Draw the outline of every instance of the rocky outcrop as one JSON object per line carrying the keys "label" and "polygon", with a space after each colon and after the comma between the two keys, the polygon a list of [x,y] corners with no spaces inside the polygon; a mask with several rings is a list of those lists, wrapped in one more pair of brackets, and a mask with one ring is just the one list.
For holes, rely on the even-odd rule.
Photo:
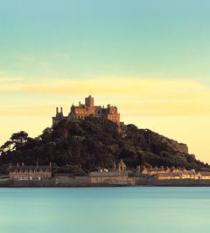
{"label": "rocky outcrop", "polygon": [[175,151],[182,153],[186,153],[187,155],[188,151],[188,146],[186,144],[177,142],[177,141],[170,139],[169,139],[165,137],[158,135],[161,137],[162,137],[162,143],[164,143],[170,148]]}

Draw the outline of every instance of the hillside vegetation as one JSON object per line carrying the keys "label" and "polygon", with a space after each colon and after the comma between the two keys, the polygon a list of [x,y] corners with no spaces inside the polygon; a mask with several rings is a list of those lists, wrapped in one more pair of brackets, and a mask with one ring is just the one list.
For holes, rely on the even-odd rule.
{"label": "hillside vegetation", "polygon": [[137,165],[154,166],[184,167],[188,169],[209,170],[209,165],[197,160],[195,156],[187,153],[187,147],[172,140],[146,129],[139,129],[133,125],[124,126],[120,134],[116,125],[110,121],[94,118],[89,118],[85,120],[77,120],[69,122],[64,120],[54,127],[45,129],[39,137],[33,138],[28,137],[27,133],[22,131],[14,134],[11,137],[0,149],[0,165],[2,172],[6,172],[9,163],[15,164],[18,163],[23,163],[27,165],[34,165],[38,162],[44,166],[52,162],[56,171],[61,172],[84,175],[99,168],[112,168],[114,163],[116,163],[122,158],[129,169],[135,169]]}

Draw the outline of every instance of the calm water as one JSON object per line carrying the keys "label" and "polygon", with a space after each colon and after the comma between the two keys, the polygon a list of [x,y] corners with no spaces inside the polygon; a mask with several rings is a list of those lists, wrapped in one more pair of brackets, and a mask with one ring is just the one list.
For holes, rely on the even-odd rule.
{"label": "calm water", "polygon": [[59,189],[14,189],[6,188],[0,189],[0,233],[62,233],[66,232],[71,233],[138,233],[195,233],[210,233],[210,188],[178,188],[136,187],[134,188],[81,188]]}

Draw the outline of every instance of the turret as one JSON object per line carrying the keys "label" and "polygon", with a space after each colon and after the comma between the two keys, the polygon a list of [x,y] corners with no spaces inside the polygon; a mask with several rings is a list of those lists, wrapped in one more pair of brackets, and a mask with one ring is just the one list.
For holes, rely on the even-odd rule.
{"label": "turret", "polygon": [[59,108],[57,106],[56,108],[56,117],[61,116],[63,116],[63,107],[60,107],[60,112],[59,113]]}
{"label": "turret", "polygon": [[90,94],[89,96],[85,98],[85,105],[88,107],[93,108],[94,106],[94,99]]}

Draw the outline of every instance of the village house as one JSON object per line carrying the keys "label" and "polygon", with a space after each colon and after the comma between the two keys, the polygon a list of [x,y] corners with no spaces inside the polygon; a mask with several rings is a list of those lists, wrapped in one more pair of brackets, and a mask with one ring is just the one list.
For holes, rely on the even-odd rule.
{"label": "village house", "polygon": [[[168,168],[165,169],[164,167],[159,167],[161,168],[156,167],[152,167],[148,168],[147,167],[143,167],[141,174],[146,175],[154,175],[161,174],[165,174],[170,172],[170,169]],[[140,169],[139,167],[138,169]]]}
{"label": "village house", "polygon": [[90,173],[90,176],[98,176],[102,177],[103,176],[108,177],[106,176],[112,177],[112,176],[114,177],[127,176],[128,174],[126,170],[126,165],[123,160],[120,160],[118,164],[118,168],[114,162],[114,164],[112,169],[110,170],[106,168],[101,168],[97,171],[93,172]]}
{"label": "village house", "polygon": [[135,185],[135,180],[133,177],[129,177],[128,175],[128,171],[126,171],[126,165],[123,160],[120,160],[118,164],[118,167],[114,167],[110,172],[108,169],[100,169],[99,171],[93,172],[90,173],[90,183],[93,185]]}
{"label": "village house", "polygon": [[[141,174],[144,175],[153,176],[157,177],[158,180],[166,180],[181,179],[185,179],[204,180],[210,180],[210,172],[197,172],[193,169],[190,170],[172,167],[173,168],[169,168],[159,167],[161,168],[156,167],[152,168],[154,167],[147,168],[145,166],[142,170]],[[139,171],[139,168],[138,169]]]}
{"label": "village house", "polygon": [[11,180],[22,181],[39,181],[49,179],[52,177],[52,168],[51,164],[48,166],[39,166],[38,164],[35,166],[25,166],[23,162],[21,166],[18,164],[15,166],[10,166],[9,171],[9,176]]}
{"label": "village house", "polygon": [[189,171],[185,172],[181,171],[179,172],[174,172],[173,174],[173,172],[162,174],[158,174],[157,176],[158,180],[166,180],[183,179],[191,179],[195,180],[202,179],[202,176],[198,173],[196,173],[192,171]]}
{"label": "village house", "polygon": [[210,180],[210,172],[200,172],[200,174],[203,180]]}

